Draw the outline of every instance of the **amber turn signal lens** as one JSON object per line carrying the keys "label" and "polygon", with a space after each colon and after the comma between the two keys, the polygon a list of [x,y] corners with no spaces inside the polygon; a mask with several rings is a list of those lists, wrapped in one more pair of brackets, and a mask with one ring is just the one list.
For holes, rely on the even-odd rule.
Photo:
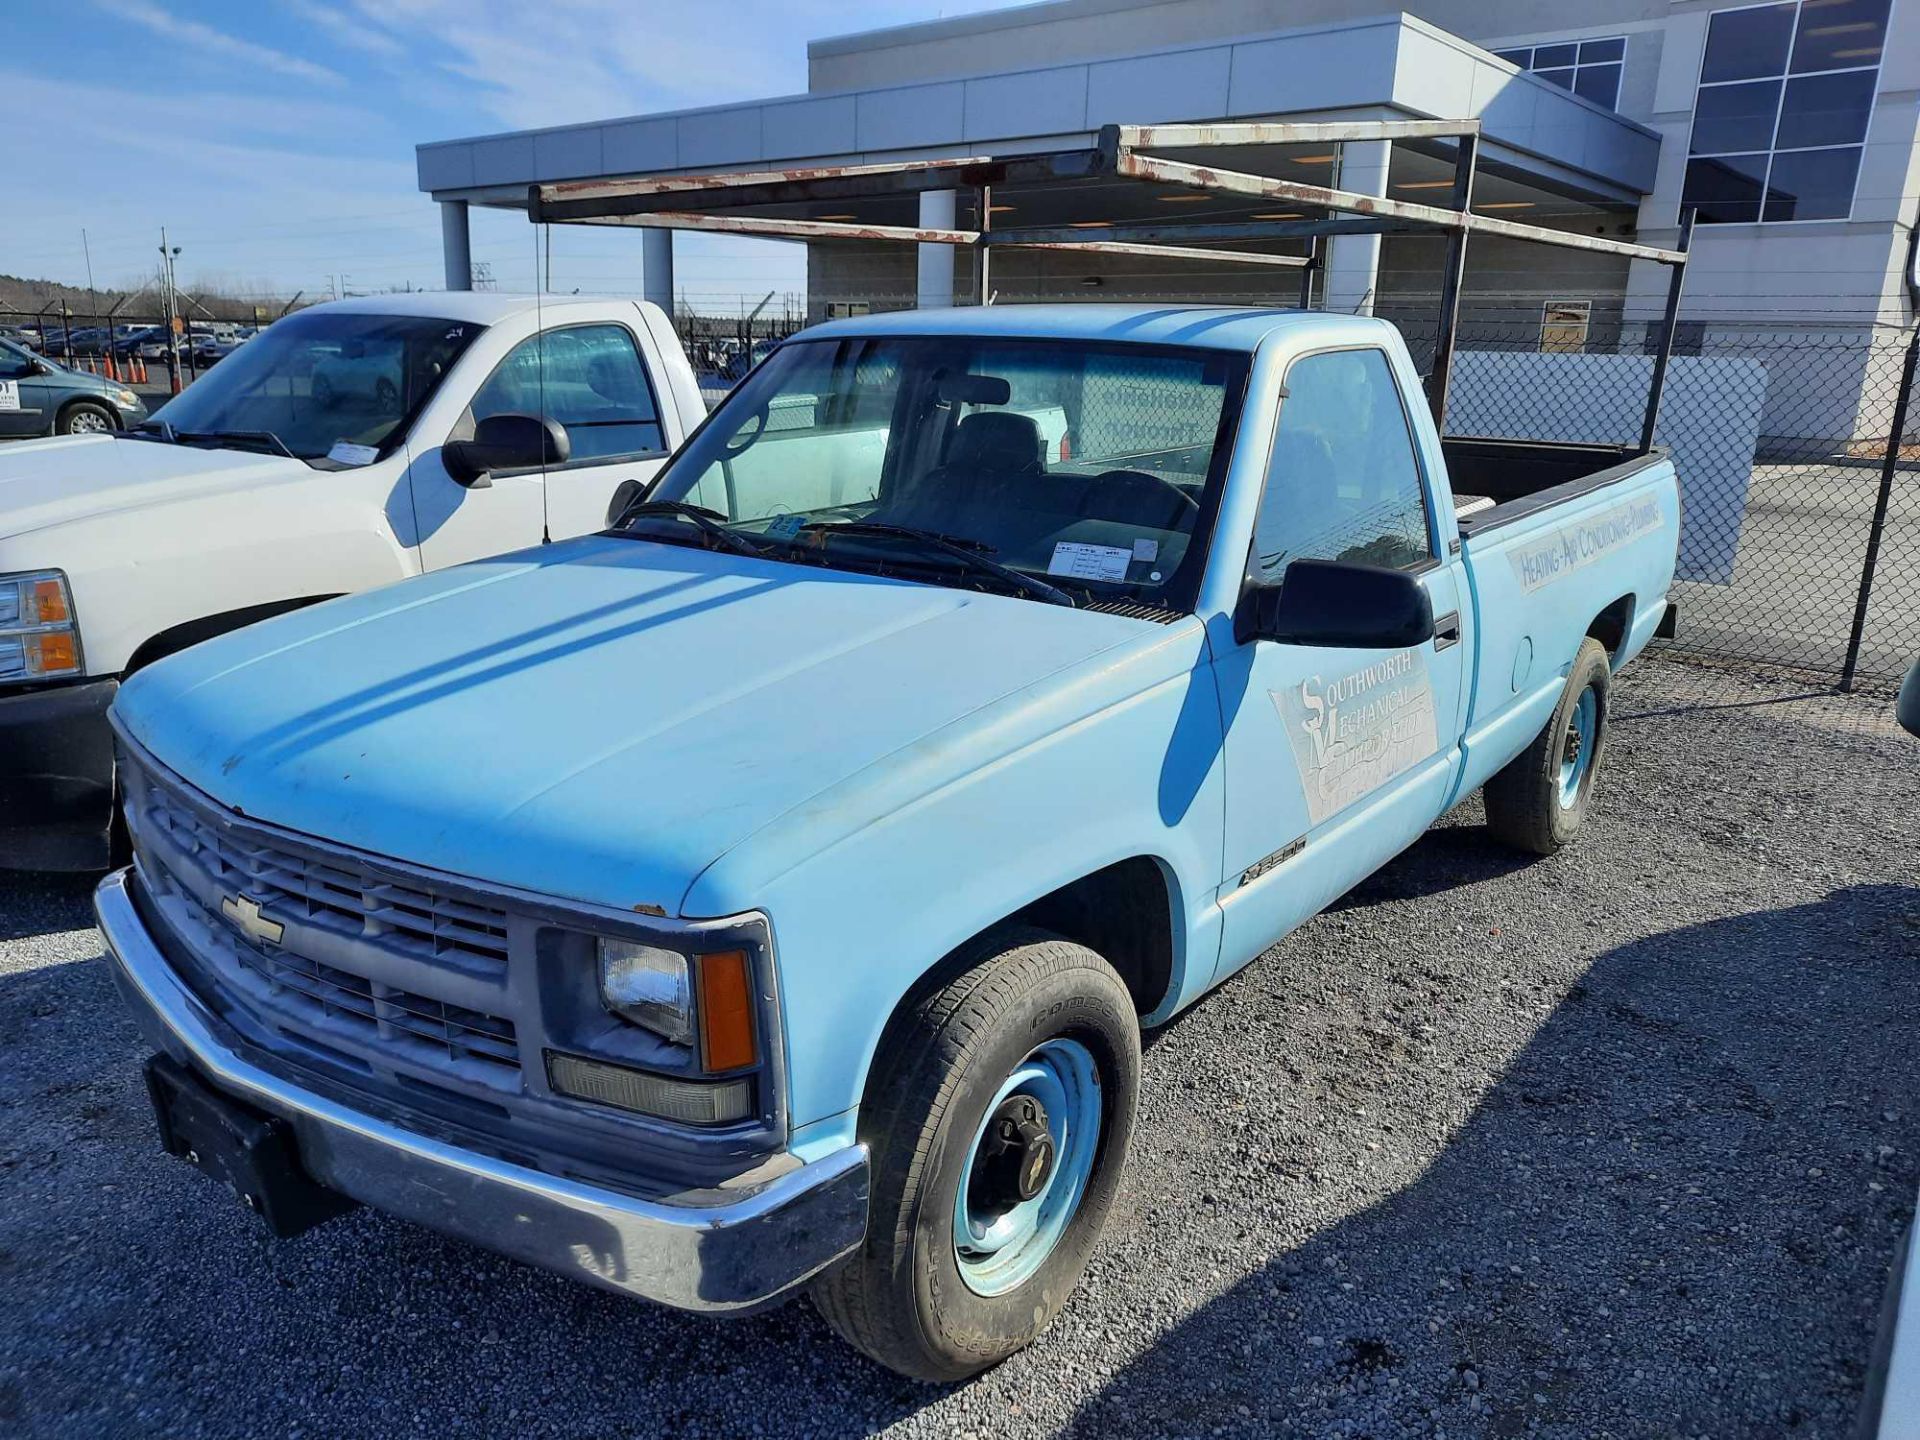
{"label": "amber turn signal lens", "polygon": [[64,589],[58,580],[43,579],[34,582],[32,588],[33,612],[36,623],[46,625],[71,623],[71,616]]}
{"label": "amber turn signal lens", "polygon": [[704,1069],[717,1072],[731,1070],[754,1064],[757,1054],[750,975],[747,957],[743,950],[702,955],[698,961],[700,1000],[698,1009]]}
{"label": "amber turn signal lens", "polygon": [[37,674],[54,675],[78,669],[78,657],[74,636],[70,633],[51,633],[27,636],[27,642],[38,652]]}

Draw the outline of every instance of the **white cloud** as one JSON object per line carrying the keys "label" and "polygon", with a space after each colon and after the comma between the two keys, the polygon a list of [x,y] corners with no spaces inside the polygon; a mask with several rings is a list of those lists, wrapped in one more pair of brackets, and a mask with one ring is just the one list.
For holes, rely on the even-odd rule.
{"label": "white cloud", "polygon": [[291,14],[324,31],[338,43],[382,60],[403,60],[408,54],[408,48],[404,42],[364,16],[357,17],[322,0],[280,0],[281,5]]}
{"label": "white cloud", "polygon": [[144,27],[160,36],[195,46],[202,50],[273,70],[286,76],[329,85],[344,84],[344,77],[337,72],[307,60],[236,36],[201,22],[174,15],[151,0],[93,0],[96,5],[125,20]]}

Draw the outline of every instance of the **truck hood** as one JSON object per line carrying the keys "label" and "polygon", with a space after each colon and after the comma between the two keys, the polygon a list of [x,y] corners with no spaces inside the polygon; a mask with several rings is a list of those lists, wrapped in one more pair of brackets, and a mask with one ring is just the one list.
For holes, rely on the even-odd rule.
{"label": "truck hood", "polygon": [[370,594],[347,597],[210,641],[140,672],[124,686],[114,713],[130,736],[216,801],[300,832],[459,875],[624,909],[656,906],[675,914],[695,878],[727,850],[825,790],[980,708],[1157,626],[1036,602],[635,541],[593,537],[451,570]]}
{"label": "truck hood", "polygon": [[93,435],[28,441],[0,447],[0,538],[16,536],[100,514],[251,486],[275,478],[301,478],[313,473],[303,462],[274,455]]}

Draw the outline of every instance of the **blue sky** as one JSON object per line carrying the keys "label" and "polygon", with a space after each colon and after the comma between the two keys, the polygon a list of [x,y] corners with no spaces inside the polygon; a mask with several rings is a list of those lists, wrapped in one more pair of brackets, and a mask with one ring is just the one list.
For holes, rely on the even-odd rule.
{"label": "blue sky", "polygon": [[[478,0],[0,0],[0,87],[15,118],[6,144],[8,205],[0,208],[0,273],[86,284],[83,228],[99,285],[127,285],[152,273],[162,224],[179,247],[181,283],[278,294],[442,284],[438,211],[416,188],[412,146],[422,141],[804,91],[807,39],[998,6],[996,0]],[[678,288],[703,307],[729,306],[740,293],[800,289],[805,271],[794,246],[683,234],[675,238]],[[637,292],[639,238],[556,228],[553,288]],[[535,272],[533,229],[522,218],[475,213],[474,259],[489,262],[500,288],[530,288]]]}

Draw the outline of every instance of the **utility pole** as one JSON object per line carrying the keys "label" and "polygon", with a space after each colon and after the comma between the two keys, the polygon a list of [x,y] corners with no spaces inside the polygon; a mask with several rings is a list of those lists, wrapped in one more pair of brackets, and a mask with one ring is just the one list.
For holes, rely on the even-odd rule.
{"label": "utility pole", "polygon": [[182,390],[178,336],[179,324],[176,295],[175,262],[181,250],[178,246],[169,247],[165,230],[162,226],[162,240],[159,248],[162,259],[162,279],[167,335],[167,349],[170,392],[176,395]]}

